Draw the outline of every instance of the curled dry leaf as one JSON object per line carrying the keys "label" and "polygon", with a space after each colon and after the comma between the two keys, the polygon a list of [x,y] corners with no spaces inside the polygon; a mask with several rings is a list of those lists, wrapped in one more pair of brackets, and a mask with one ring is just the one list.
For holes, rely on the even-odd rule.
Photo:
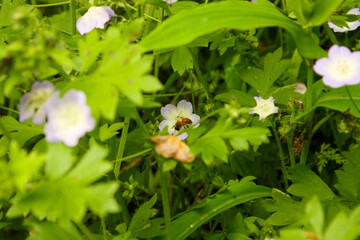
{"label": "curled dry leaf", "polygon": [[151,142],[152,141],[156,143],[156,147],[155,148],[157,153],[161,155],[165,158],[169,158],[171,157],[181,162],[186,162],[186,163],[194,161],[195,157],[195,155],[189,153],[190,149],[185,143],[181,141],[178,137],[170,135],[166,135],[164,136],[156,136],[151,138]]}

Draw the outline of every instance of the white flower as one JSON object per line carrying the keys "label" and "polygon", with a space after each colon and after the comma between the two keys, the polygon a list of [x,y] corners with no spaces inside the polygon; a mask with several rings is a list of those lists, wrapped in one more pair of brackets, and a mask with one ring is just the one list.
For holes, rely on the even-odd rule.
{"label": "white flower", "polygon": [[[184,100],[182,100],[175,106],[171,104],[167,104],[166,106],[161,108],[161,114],[165,119],[159,125],[160,131],[164,129],[168,125],[168,133],[176,136],[178,132],[189,127],[189,126],[194,124],[200,121],[200,117],[193,113],[193,108],[191,103]],[[177,137],[182,140],[186,139],[188,135],[186,132],[182,134]],[[193,128],[197,128],[200,124],[196,124]]]}
{"label": "white flower", "polygon": [[116,17],[117,16],[111,8],[107,6],[101,6],[99,7],[92,7],[81,17],[77,20],[76,26],[79,32],[83,35],[88,33],[94,29],[95,28],[105,29],[104,28],[106,23],[110,21],[112,17]]}
{"label": "white flower", "polygon": [[305,84],[301,82],[293,82],[295,83],[292,83],[296,85],[296,89],[293,91],[297,93],[304,94],[306,92],[307,88]]}
{"label": "white flower", "polygon": [[340,47],[334,44],[329,50],[328,58],[322,58],[317,60],[314,66],[314,71],[318,74],[323,76],[323,80],[324,84],[329,86],[333,88],[337,88],[341,87],[345,85],[355,85],[360,83],[360,52],[352,52],[347,48],[343,46]]}
{"label": "white flower", "polygon": [[69,90],[62,99],[59,99],[59,92],[56,92],[44,107],[48,117],[48,121],[44,129],[46,140],[49,142],[64,142],[68,146],[72,147],[77,145],[79,138],[85,135],[85,133],[94,129],[95,125],[95,121],[91,115],[90,109],[86,103],[86,95],[81,91]]}
{"label": "white flower", "polygon": [[41,82],[35,82],[32,87],[32,90],[21,98],[19,106],[18,105],[19,111],[19,121],[22,122],[27,120],[33,117],[33,122],[38,125],[40,125],[44,123],[46,115],[43,108],[45,104],[48,100],[55,92],[55,88],[53,84],[47,81]]}
{"label": "white flower", "polygon": [[[352,31],[356,29],[360,26],[360,21],[355,21],[353,22],[346,22],[349,27],[349,28],[345,26],[341,27],[336,26],[336,25],[331,22],[328,22],[329,27],[333,29],[335,33],[336,32],[343,32]],[[360,9],[358,8],[354,8],[347,12],[347,14],[360,15]]]}
{"label": "white flower", "polygon": [[259,120],[265,119],[268,116],[275,113],[278,113],[278,107],[275,107],[274,103],[275,99],[272,97],[270,97],[266,100],[262,99],[262,97],[254,97],[255,100],[257,104],[256,107],[249,109],[254,110],[249,114],[258,114],[259,116]]}
{"label": "white flower", "polygon": [[176,0],[163,0],[166,2],[170,5],[171,5],[176,2],[178,1]]}

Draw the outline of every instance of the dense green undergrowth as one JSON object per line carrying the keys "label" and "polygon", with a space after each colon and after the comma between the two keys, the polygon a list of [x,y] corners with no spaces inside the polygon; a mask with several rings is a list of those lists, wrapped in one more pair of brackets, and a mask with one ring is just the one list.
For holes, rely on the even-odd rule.
{"label": "dense green undergrowth", "polygon": [[[32,240],[71,239],[214,239],[349,240],[360,239],[360,37],[360,30],[356,30],[360,17],[349,10],[360,7],[357,0],[327,0],[191,1],[136,0],[132,1],[91,0],[47,1],[2,0],[0,16],[0,239],[28,239]],[[343,31],[347,27],[355,29]]]}

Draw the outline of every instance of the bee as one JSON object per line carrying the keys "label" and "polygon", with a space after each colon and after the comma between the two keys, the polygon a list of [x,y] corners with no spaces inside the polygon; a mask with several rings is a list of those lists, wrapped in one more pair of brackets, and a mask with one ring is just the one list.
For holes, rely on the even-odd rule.
{"label": "bee", "polygon": [[187,128],[188,128],[188,125],[193,123],[192,122],[190,119],[181,117],[180,118],[173,127],[176,131],[180,131],[180,130],[182,127]]}

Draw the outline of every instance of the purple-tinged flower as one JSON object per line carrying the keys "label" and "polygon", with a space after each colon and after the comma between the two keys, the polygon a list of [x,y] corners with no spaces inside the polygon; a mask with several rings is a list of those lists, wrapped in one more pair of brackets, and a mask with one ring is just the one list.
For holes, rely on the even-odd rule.
{"label": "purple-tinged flower", "polygon": [[314,71],[319,75],[323,76],[323,80],[324,84],[329,86],[333,88],[338,88],[347,85],[355,85],[360,83],[360,52],[358,51],[352,53],[348,48],[343,46],[333,45],[329,50],[328,58],[322,58],[317,60],[314,66]]}
{"label": "purple-tinged flower", "polygon": [[264,98],[263,100],[261,96],[259,97],[254,97],[255,100],[257,104],[256,107],[249,109],[254,110],[249,114],[258,114],[259,116],[259,120],[265,119],[268,116],[275,113],[278,113],[278,107],[275,107],[274,103],[275,99],[272,96],[270,97],[266,100]]}
{"label": "purple-tinged flower", "polygon": [[98,7],[92,7],[81,17],[77,20],[76,26],[79,33],[83,35],[88,33],[90,32],[95,28],[105,29],[104,28],[106,23],[110,21],[112,17],[116,17],[117,16],[111,8],[107,6],[100,6]]}
{"label": "purple-tinged flower", "polygon": [[[336,32],[343,32],[352,31],[356,29],[360,26],[360,21],[355,21],[353,22],[346,22],[349,27],[349,28],[345,26],[341,27],[336,26],[336,25],[331,22],[328,22],[329,27],[333,29],[335,33]],[[360,15],[360,9],[358,8],[354,8],[347,12],[347,14],[358,15]]]}
{"label": "purple-tinged flower", "polygon": [[36,81],[33,85],[31,91],[23,96],[20,101],[19,107],[19,122],[23,122],[32,118],[35,124],[40,125],[44,123],[46,115],[44,109],[45,104],[48,100],[55,92],[55,88],[53,84],[47,81],[40,82]]}
{"label": "purple-tinged flower", "polygon": [[[191,103],[184,100],[182,100],[175,106],[171,104],[167,104],[166,106],[161,108],[161,115],[166,119],[159,123],[159,127],[160,131],[164,129],[168,125],[168,133],[177,136],[178,132],[189,127],[191,125],[196,125],[192,128],[196,128],[200,125],[195,123],[197,123],[200,121],[200,117],[193,113],[193,108]],[[177,137],[182,140],[186,139],[188,135],[187,133],[183,133]]]}
{"label": "purple-tinged flower", "polygon": [[45,106],[45,110],[49,119],[44,129],[46,140],[49,142],[64,142],[68,146],[72,147],[77,145],[80,138],[90,131],[94,129],[95,125],[95,120],[91,115],[91,111],[89,107],[86,103],[86,96],[82,91],[70,90],[60,100],[58,92],[51,98]]}

